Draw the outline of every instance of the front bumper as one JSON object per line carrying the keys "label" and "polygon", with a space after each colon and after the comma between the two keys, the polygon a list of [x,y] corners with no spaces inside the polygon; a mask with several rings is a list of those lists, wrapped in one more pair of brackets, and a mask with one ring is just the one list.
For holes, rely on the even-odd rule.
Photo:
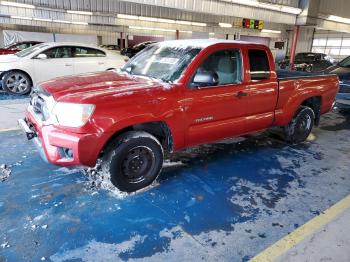
{"label": "front bumper", "polygon": [[28,111],[25,119],[19,119],[18,124],[26,135],[28,140],[33,140],[34,143],[44,161],[61,166],[81,166],[94,167],[98,157],[107,139],[108,134],[84,134],[67,132],[52,125],[41,125]]}

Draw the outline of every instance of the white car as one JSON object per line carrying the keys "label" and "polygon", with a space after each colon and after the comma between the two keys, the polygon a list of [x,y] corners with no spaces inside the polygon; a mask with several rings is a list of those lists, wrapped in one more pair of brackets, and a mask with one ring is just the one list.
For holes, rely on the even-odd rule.
{"label": "white car", "polygon": [[12,55],[4,55],[0,56],[0,78],[2,81],[2,86],[4,90],[10,93],[19,95],[29,93],[33,87],[39,82],[48,80],[56,77],[107,70],[118,69],[125,63],[124,58],[120,54],[96,47],[77,43],[58,43],[42,43],[26,49]]}

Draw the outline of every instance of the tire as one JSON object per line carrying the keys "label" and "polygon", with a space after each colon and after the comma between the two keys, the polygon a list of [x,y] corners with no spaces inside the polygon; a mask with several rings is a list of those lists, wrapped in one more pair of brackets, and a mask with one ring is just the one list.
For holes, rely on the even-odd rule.
{"label": "tire", "polygon": [[32,88],[32,82],[28,75],[22,72],[18,71],[10,71],[5,73],[2,79],[3,87],[4,90],[11,94],[20,95],[24,95],[30,93],[30,92]]}
{"label": "tire", "polygon": [[151,184],[158,176],[161,170],[163,163],[163,148],[157,139],[148,133],[141,131],[130,131],[121,135],[108,146],[107,147],[102,160],[102,168],[104,172],[108,174],[113,185],[117,187],[119,190],[127,192],[133,192],[143,188]]}
{"label": "tire", "polygon": [[295,143],[299,143],[305,141],[311,132],[313,127],[315,118],[315,114],[313,110],[309,107],[305,106],[300,106],[300,107],[290,123],[284,129],[285,134],[285,138],[288,142]]}

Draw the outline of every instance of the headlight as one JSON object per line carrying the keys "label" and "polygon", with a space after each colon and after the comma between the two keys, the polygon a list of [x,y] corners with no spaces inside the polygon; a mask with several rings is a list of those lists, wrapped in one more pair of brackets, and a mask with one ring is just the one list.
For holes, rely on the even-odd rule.
{"label": "headlight", "polygon": [[88,121],[92,114],[95,108],[95,105],[89,104],[76,104],[72,103],[58,102],[54,107],[52,112],[54,116],[56,116],[59,125],[63,126],[72,127],[80,127],[82,126]]}

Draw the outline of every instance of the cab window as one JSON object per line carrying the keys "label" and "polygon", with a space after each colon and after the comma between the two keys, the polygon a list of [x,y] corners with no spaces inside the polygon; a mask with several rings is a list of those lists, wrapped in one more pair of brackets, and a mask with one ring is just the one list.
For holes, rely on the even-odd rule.
{"label": "cab window", "polygon": [[270,78],[270,71],[269,62],[267,54],[264,50],[256,50],[252,49],[248,51],[248,52],[250,67],[250,72],[251,80],[254,81],[258,81],[268,79]]}
{"label": "cab window", "polygon": [[241,63],[241,59],[240,50],[222,50],[214,53],[208,56],[202,63],[198,68],[192,79],[191,83],[191,87],[217,86],[220,86],[240,83],[242,79]]}

